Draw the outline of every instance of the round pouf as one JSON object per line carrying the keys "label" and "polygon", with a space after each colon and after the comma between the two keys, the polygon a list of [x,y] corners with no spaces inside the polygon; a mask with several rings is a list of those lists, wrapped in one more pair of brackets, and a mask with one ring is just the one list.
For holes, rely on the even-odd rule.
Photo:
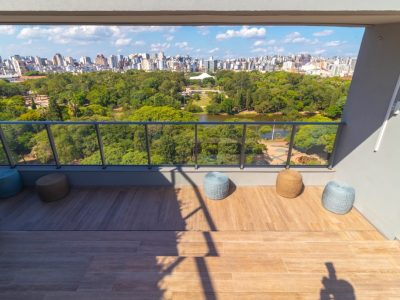
{"label": "round pouf", "polygon": [[215,200],[219,200],[224,198],[228,196],[229,190],[229,178],[225,174],[218,172],[210,172],[205,175],[204,180],[204,188],[206,196],[210,199]]}
{"label": "round pouf", "polygon": [[5,198],[13,196],[20,192],[22,188],[22,180],[18,170],[14,169],[1,169],[0,172],[0,198]]}
{"label": "round pouf", "polygon": [[279,195],[286,198],[294,198],[301,194],[301,193],[303,189],[303,184],[302,177],[300,173],[294,170],[288,169],[287,169],[280,171],[277,177],[276,184],[276,190]]}
{"label": "round pouf", "polygon": [[45,202],[50,202],[55,201],[61,199],[67,195],[69,191],[69,183],[66,175],[58,173],[50,174],[44,176],[40,178],[36,181],[36,189],[41,200]]}
{"label": "round pouf", "polygon": [[355,192],[354,188],[346,184],[339,182],[335,181],[331,181],[327,183],[327,184],[323,192],[322,199],[322,203],[325,208],[330,211],[337,214],[344,214],[350,211],[353,205],[355,198]]}

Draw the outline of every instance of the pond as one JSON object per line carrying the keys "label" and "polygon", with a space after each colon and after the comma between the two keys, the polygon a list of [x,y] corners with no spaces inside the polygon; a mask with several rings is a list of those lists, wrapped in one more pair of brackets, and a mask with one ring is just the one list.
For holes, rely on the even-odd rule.
{"label": "pond", "polygon": [[283,116],[281,115],[276,115],[254,114],[248,114],[226,115],[219,115],[201,114],[197,114],[198,118],[199,116],[199,121],[204,122],[219,122],[217,121],[223,122],[233,118],[238,119],[243,119],[243,121],[249,120],[256,121],[283,121]]}
{"label": "pond", "polygon": [[[252,121],[284,121],[282,115],[276,115],[272,116],[270,115],[252,114],[230,115],[216,115],[202,114],[198,114],[199,120],[201,122],[222,122],[227,121],[233,118],[238,119],[245,121],[251,120]],[[278,125],[271,127],[271,132],[267,132],[260,135],[262,138],[267,139],[285,138],[291,132],[285,127]]]}

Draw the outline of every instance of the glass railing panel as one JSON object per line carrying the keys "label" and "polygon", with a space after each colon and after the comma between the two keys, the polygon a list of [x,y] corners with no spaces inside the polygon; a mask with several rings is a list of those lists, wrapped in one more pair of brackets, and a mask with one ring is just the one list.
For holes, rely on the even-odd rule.
{"label": "glass railing panel", "polygon": [[121,125],[109,124],[107,125],[99,125],[99,129],[103,144],[103,149],[106,165],[147,165],[147,156],[145,136],[144,125]]}
{"label": "glass railing panel", "polygon": [[332,153],[338,125],[298,125],[294,140],[292,154],[290,161],[290,165],[317,166],[327,166],[329,163],[329,159]]}
{"label": "glass railing panel", "polygon": [[61,125],[51,125],[51,130],[59,159],[60,165],[100,165],[101,162],[97,138],[94,125],[90,124],[79,125],[63,124]]}
{"label": "glass railing panel", "polygon": [[9,124],[5,125],[1,125],[14,162],[18,165],[40,165],[55,164],[51,149],[45,125],[39,124],[30,125],[24,124]]}
{"label": "glass railing panel", "polygon": [[195,165],[194,149],[195,133],[195,125],[176,125],[164,124],[162,125],[148,125],[148,133],[149,145],[151,156],[151,165]]}
{"label": "glass railing panel", "polygon": [[243,126],[241,125],[221,124],[223,125],[198,125],[198,165],[240,165],[241,144],[243,131]]}
{"label": "glass railing panel", "polygon": [[4,150],[3,145],[0,140],[0,166],[8,165],[8,162],[5,151]]}
{"label": "glass railing panel", "polygon": [[286,164],[289,147],[289,143],[292,127],[289,125],[253,125],[249,124],[247,127],[246,136],[246,165],[249,166],[275,165],[277,166]]}

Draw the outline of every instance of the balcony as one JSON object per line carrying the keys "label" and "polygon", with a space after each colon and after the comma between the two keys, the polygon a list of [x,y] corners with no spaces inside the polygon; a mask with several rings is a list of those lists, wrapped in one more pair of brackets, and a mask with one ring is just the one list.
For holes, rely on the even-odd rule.
{"label": "balcony", "polygon": [[[400,211],[398,191],[400,118],[393,112],[393,101],[398,99],[400,52],[400,6],[392,1],[340,1],[328,3],[319,1],[227,1],[143,1],[139,3],[126,1],[101,2],[92,0],[62,2],[21,0],[2,3],[0,23],[9,24],[174,24],[178,25],[241,24],[321,24],[366,26],[343,118],[345,124],[335,124],[334,128],[341,127],[332,148],[316,166],[293,160],[301,149],[296,143],[297,126],[315,126],[308,124],[274,124],[286,127],[286,135],[279,145],[267,145],[271,150],[278,149],[271,159],[247,152],[248,134],[257,124],[224,124],[238,127],[236,138],[225,142],[236,147],[229,161],[221,162],[215,152],[204,152],[204,143],[219,144],[214,140],[203,141],[201,134],[213,125],[192,124],[170,125],[190,127],[188,154],[181,160],[155,159],[154,129],[162,124],[130,124],[142,130],[140,144],[146,155],[140,157],[139,166],[117,157],[114,164],[104,149],[109,143],[105,136],[107,124],[72,124],[64,126],[85,126],[89,129],[92,145],[96,150],[95,165],[82,165],[84,157],[69,155],[67,149],[57,144],[57,124],[47,123],[40,124],[47,145],[43,161],[40,166],[11,144],[17,135],[9,135],[6,129],[15,126],[34,128],[28,124],[2,124],[2,163],[4,168],[15,167],[21,171],[27,188],[15,197],[0,201],[0,295],[2,299],[324,299],[395,299],[399,298],[400,266]],[[330,179],[343,180],[356,188],[355,208],[347,215],[341,216],[330,214],[321,208],[320,201],[323,186]],[[71,193],[62,202],[43,204],[31,187],[37,177],[50,172],[62,172],[67,174],[73,186]],[[227,173],[237,187],[225,201],[208,201],[202,193],[201,180],[205,172],[217,169]],[[277,171],[285,166],[301,170],[306,186],[300,197],[290,200],[279,197],[273,188]],[[82,141],[74,141],[80,148]]]}
{"label": "balcony", "polygon": [[[334,175],[334,155],[344,123],[260,122],[7,122],[0,123],[0,135],[8,167],[20,169],[27,187],[21,194],[0,202],[0,236],[3,242],[0,247],[4,278],[0,283],[1,294],[6,298],[21,297],[45,299],[60,298],[74,299],[100,297],[107,299],[247,299],[251,296],[257,299],[279,298],[324,299],[332,295],[340,299],[364,298],[370,295],[396,296],[400,291],[396,283],[400,280],[400,265],[396,262],[400,257],[400,244],[396,241],[388,241],[355,209],[345,216],[335,215],[324,210],[320,203],[323,182]],[[334,134],[329,152],[320,152],[321,163],[314,165],[297,165],[293,157],[305,155],[296,144],[301,127],[311,134],[323,128]],[[37,177],[50,172],[62,172],[67,174],[74,187],[68,196],[60,202],[43,203],[31,187]],[[301,170],[307,186],[298,199],[286,199],[277,195],[273,183],[277,172],[284,167]],[[229,174],[233,184],[228,198],[220,201],[206,199],[201,186],[204,173],[216,168]],[[105,147],[124,139],[126,135],[133,140],[140,136],[139,146],[130,145],[146,154],[138,164],[110,164]],[[43,131],[46,141],[46,160],[42,162],[17,148],[12,140],[13,132],[22,135],[32,131]],[[186,156],[156,159],[162,164],[155,164],[153,158],[159,140],[178,134],[188,136]],[[87,157],[70,156],[61,146],[58,135],[72,139],[72,145],[81,145],[71,136],[83,130],[86,143],[97,146],[91,155],[98,164],[84,164]],[[221,145],[233,150],[226,160],[219,160]],[[255,142],[267,147],[259,153],[250,152]],[[225,130],[233,134],[224,137]],[[123,161],[121,156],[113,161]]]}
{"label": "balcony", "polygon": [[[251,296],[257,299],[279,298],[324,299],[332,295],[340,299],[364,298],[370,295],[396,296],[400,291],[397,284],[400,272],[400,244],[396,241],[388,241],[355,209],[345,216],[335,215],[324,210],[320,203],[323,182],[334,175],[334,155],[344,123],[257,122],[1,122],[0,135],[8,167],[19,169],[28,187],[21,194],[0,203],[0,237],[4,242],[0,247],[5,277],[0,286],[2,296],[53,299],[64,297],[68,299],[102,297],[109,299],[247,299]],[[317,165],[297,165],[293,159],[301,151],[296,144],[296,135],[303,126],[309,134],[327,127],[334,135],[329,152],[322,152],[323,162]],[[64,172],[75,186],[64,200],[53,203],[42,203],[31,186],[37,177],[50,172]],[[136,150],[140,149],[147,155],[137,164],[110,164],[105,145],[110,145],[110,133],[119,139],[140,137],[139,146],[131,145]],[[277,195],[273,186],[277,171],[285,167],[300,169],[308,186],[297,199],[286,199]],[[201,186],[204,173],[216,168],[229,174],[233,184],[228,198],[220,201],[206,199]],[[62,148],[58,136],[67,126],[70,135],[83,129],[92,141],[84,136],[87,143],[96,145],[92,154],[97,164],[85,164],[86,157],[71,156]],[[11,133],[16,131],[21,135],[31,131],[43,131],[47,144],[47,160],[41,164],[29,154],[23,154],[13,142]],[[156,159],[162,164],[155,164],[153,157],[158,141],[178,134],[188,136],[186,156]],[[221,145],[233,150],[229,154],[230,161],[219,159]],[[256,154],[248,150],[255,145],[251,141],[267,145],[266,150]],[[280,159],[270,160],[272,150]],[[225,129],[233,134],[229,136],[222,135]],[[72,145],[80,145],[73,139]]]}
{"label": "balcony", "polygon": [[307,187],[301,196],[295,199],[286,199],[277,195],[273,187],[236,187],[229,197],[221,201],[208,200],[204,195],[202,189],[194,185],[175,189],[171,187],[126,187],[74,188],[64,200],[47,204],[42,203],[33,190],[28,188],[17,196],[0,202],[1,274],[0,290],[3,299],[17,298],[32,299],[129,299],[268,299],[329,299],[327,295],[334,295],[338,299],[387,299],[396,298],[399,292],[400,268],[400,246],[398,241],[388,241],[355,209],[346,215],[335,215],[324,210],[320,205],[321,187]]}

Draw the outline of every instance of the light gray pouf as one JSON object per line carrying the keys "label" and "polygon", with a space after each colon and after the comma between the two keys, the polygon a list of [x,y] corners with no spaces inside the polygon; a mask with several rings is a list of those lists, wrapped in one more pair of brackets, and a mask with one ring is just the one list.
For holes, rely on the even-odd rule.
{"label": "light gray pouf", "polygon": [[229,190],[229,180],[228,176],[222,173],[218,172],[210,172],[205,175],[204,180],[204,189],[206,196],[210,199],[215,200],[219,200],[224,198],[228,196]]}
{"label": "light gray pouf", "polygon": [[355,199],[355,192],[354,188],[344,183],[336,181],[331,181],[327,183],[327,184],[323,192],[322,199],[322,203],[325,208],[330,211],[337,214],[345,214],[351,210]]}

